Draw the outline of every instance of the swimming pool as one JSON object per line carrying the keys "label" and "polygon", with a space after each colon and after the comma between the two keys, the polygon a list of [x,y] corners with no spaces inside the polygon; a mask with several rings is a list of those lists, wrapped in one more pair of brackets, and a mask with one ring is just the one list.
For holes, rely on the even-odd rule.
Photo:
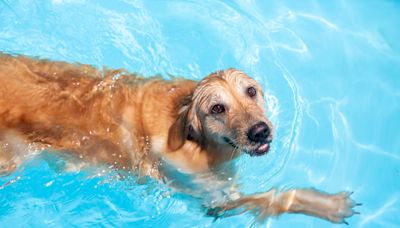
{"label": "swimming pool", "polygon": [[[354,189],[354,199],[364,204],[359,210],[361,214],[349,218],[350,227],[400,227],[400,95],[400,3],[395,1],[308,1],[228,1],[142,1],[46,0],[40,1],[0,0],[0,51],[82,63],[126,69],[148,75],[159,73],[177,75],[198,79],[218,69],[235,67],[243,70],[261,82],[266,92],[269,114],[275,126],[276,135],[272,150],[268,155],[260,158],[242,157],[238,162],[242,190],[248,193],[266,190],[273,186],[284,187],[313,187],[329,192]],[[98,169],[75,172],[59,172],[54,164],[62,165],[64,159],[48,154],[32,159],[10,176],[0,177],[0,227],[50,227],[88,226],[147,227],[157,226],[164,227],[240,227],[253,225],[253,217],[247,214],[215,221],[204,215],[204,211],[188,197],[176,193],[157,183],[138,184],[134,178],[119,181]],[[338,226],[322,220],[302,215],[284,215],[269,220],[261,226],[274,227],[333,227]]]}

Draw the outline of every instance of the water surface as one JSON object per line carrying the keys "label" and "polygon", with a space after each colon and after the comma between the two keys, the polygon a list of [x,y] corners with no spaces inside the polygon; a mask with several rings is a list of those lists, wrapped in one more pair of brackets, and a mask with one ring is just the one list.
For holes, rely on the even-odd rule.
{"label": "water surface", "polygon": [[[274,186],[285,188],[298,187],[313,187],[329,192],[355,190],[354,199],[364,204],[359,210],[362,214],[348,219],[351,227],[400,227],[400,42],[400,2],[387,0],[347,1],[226,1],[194,0],[190,1],[56,0],[27,1],[19,0],[0,0],[0,51],[65,61],[86,63],[101,67],[123,68],[149,76],[157,73],[183,76],[197,80],[216,70],[231,67],[241,69],[258,80],[266,92],[268,115],[275,125],[276,135],[272,150],[268,155],[260,158],[242,157],[238,162],[242,190],[247,193],[267,190]],[[215,221],[205,215],[200,206],[184,195],[178,194],[155,182],[141,185],[134,178],[120,181],[100,169],[66,173],[60,172],[51,164],[63,163],[63,159],[53,156],[32,158],[12,175],[0,178],[0,226],[5,227],[52,227],[86,226],[149,227],[240,227],[253,225],[254,219],[248,214]],[[302,215],[284,215],[270,220],[260,226],[275,227],[338,227],[323,220]]]}

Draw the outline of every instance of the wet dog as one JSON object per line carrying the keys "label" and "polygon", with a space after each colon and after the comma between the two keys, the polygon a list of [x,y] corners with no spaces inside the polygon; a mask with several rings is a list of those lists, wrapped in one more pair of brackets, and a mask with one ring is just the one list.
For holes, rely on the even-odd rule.
{"label": "wet dog", "polygon": [[0,172],[7,173],[12,172],[30,151],[39,151],[49,147],[53,150],[73,154],[92,164],[107,164],[118,170],[134,170],[140,175],[147,175],[168,184],[172,187],[201,199],[211,215],[218,217],[251,211],[260,219],[284,213],[302,213],[322,218],[337,223],[345,222],[344,219],[355,214],[352,208],[356,205],[349,197],[349,193],[327,194],[310,189],[294,189],[280,192],[273,189],[267,192],[251,195],[241,195],[234,183],[235,168],[232,161],[243,153],[256,157],[268,153],[273,136],[272,124],[265,116],[265,107],[262,89],[258,83],[241,71],[233,69],[229,69],[212,73],[199,82],[177,78],[168,81],[160,77],[145,78],[125,71],[104,69],[100,71],[88,65],[74,64],[0,54]]}

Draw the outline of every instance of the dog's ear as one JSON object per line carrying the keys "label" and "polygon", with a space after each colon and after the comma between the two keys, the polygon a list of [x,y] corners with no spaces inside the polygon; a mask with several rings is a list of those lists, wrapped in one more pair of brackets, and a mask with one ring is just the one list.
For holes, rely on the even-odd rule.
{"label": "dog's ear", "polygon": [[168,141],[168,146],[171,151],[175,151],[182,147],[188,136],[189,128],[189,126],[187,126],[187,111],[185,110],[184,112],[180,114],[173,125],[169,128]]}
{"label": "dog's ear", "polygon": [[204,135],[202,134],[201,125],[198,117],[195,110],[193,110],[192,95],[188,95],[181,101],[180,105],[180,110],[177,119],[169,129],[168,140],[168,146],[171,151],[175,151],[182,147],[186,140],[194,141],[195,142],[202,146],[204,139]]}

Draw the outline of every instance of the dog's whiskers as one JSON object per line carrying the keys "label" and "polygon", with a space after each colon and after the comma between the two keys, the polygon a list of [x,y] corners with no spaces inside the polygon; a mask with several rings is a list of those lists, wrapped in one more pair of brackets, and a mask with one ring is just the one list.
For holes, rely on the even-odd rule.
{"label": "dog's whiskers", "polygon": [[233,148],[234,148],[231,153],[231,157],[230,158],[232,159],[238,151],[242,150],[244,148],[241,148],[238,144],[236,140],[234,140],[230,139],[234,146]]}

